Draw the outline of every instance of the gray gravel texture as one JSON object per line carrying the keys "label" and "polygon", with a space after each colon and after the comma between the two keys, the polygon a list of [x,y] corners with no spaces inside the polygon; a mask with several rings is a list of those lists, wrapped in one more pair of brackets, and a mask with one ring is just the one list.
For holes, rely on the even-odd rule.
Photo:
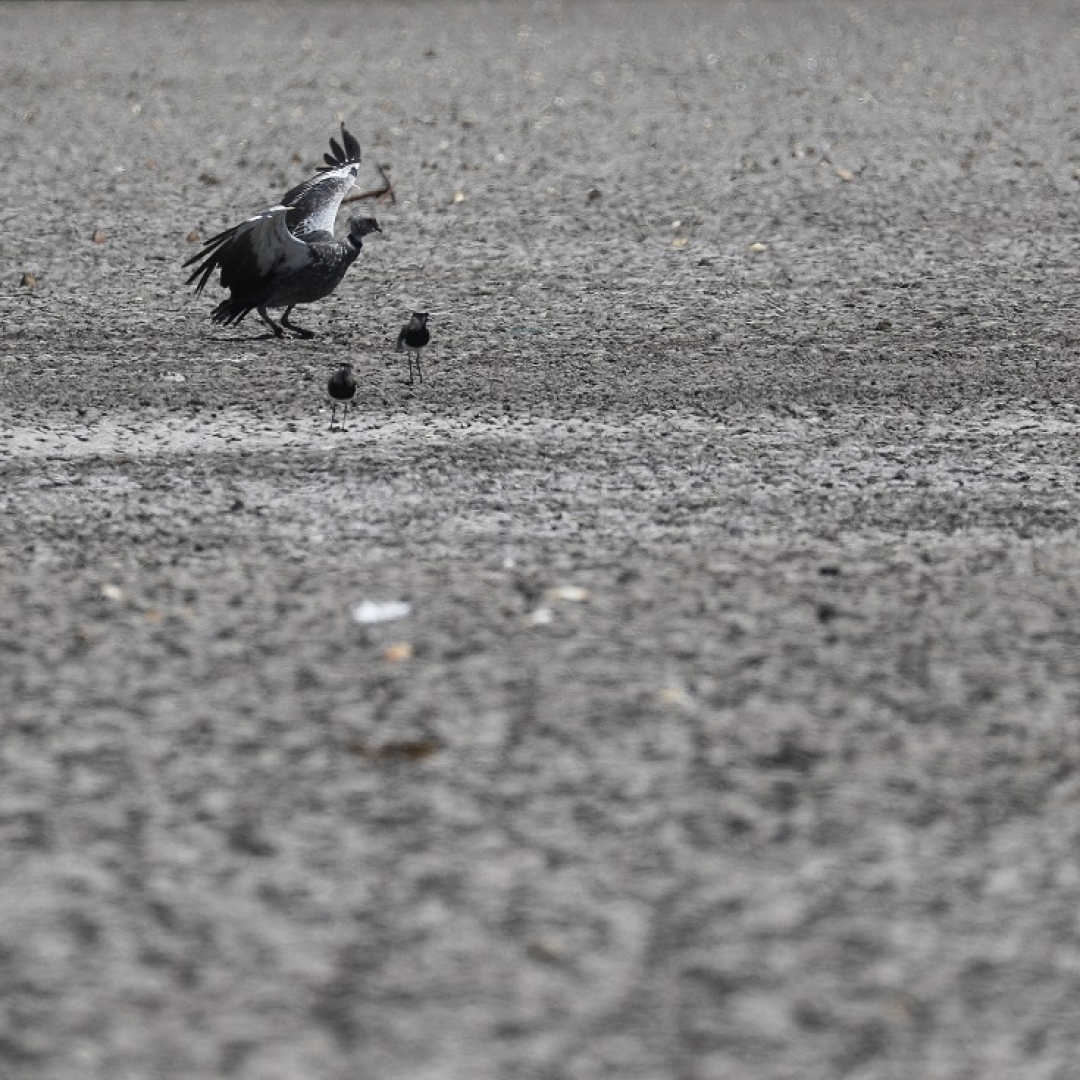
{"label": "gray gravel texture", "polygon": [[[1080,13],[1063,2],[379,3],[360,5],[0,4],[0,499],[0,1075],[6,1080],[665,1080],[1072,1080],[1080,1075],[1080,747],[1078,219]],[[294,314],[315,341],[267,341],[255,319],[227,331],[208,321],[215,295],[193,296],[179,266],[202,239],[265,205],[310,173],[342,118],[397,182],[398,203],[358,204],[383,222],[335,296]],[[410,389],[392,341],[413,306],[434,311],[424,384]],[[330,432],[324,382],[341,360],[355,364],[362,388],[348,432]],[[364,625],[353,616],[362,600],[411,604],[406,617]]]}

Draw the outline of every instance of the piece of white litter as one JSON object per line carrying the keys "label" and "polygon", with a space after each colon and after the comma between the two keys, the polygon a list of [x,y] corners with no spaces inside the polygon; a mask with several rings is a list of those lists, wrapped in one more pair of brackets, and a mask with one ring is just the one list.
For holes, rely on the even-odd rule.
{"label": "piece of white litter", "polygon": [[163,380],[173,382],[182,383],[186,381],[186,377],[184,375],[177,373],[167,373],[162,376]]}
{"label": "piece of white litter", "polygon": [[375,601],[366,599],[352,606],[351,612],[352,618],[359,623],[366,624],[372,624],[395,620],[409,615],[411,610],[411,604],[403,601]]}
{"label": "piece of white litter", "polygon": [[562,585],[548,589],[546,594],[549,600],[576,603],[586,602],[589,598],[589,590],[580,586],[568,585]]}
{"label": "piece of white litter", "polygon": [[528,613],[524,617],[524,621],[527,626],[542,626],[551,624],[553,620],[553,612],[551,608],[546,606],[540,606]]}

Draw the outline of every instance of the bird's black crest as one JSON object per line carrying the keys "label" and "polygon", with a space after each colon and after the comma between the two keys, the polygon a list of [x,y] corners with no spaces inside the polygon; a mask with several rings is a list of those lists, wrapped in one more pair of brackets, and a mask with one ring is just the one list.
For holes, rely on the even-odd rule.
{"label": "bird's black crest", "polygon": [[359,164],[361,160],[361,147],[357,140],[345,127],[343,122],[341,128],[342,144],[331,136],[330,143],[332,152],[324,154],[325,166],[320,166],[318,171],[326,171],[338,168],[347,164]]}

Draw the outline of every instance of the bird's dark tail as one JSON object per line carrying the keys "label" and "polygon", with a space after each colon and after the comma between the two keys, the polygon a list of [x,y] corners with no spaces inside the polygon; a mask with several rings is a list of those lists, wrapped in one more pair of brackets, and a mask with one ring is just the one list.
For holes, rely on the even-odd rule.
{"label": "bird's dark tail", "polygon": [[216,323],[226,325],[232,325],[240,323],[252,309],[248,306],[241,304],[230,297],[221,302],[214,310],[212,314],[212,320]]}

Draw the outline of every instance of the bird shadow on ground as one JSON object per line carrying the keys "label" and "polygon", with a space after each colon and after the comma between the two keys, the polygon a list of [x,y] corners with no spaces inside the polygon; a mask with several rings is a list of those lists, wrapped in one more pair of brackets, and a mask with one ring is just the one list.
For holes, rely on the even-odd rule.
{"label": "bird shadow on ground", "polygon": [[276,342],[289,343],[313,340],[298,335],[280,336],[269,333],[242,337],[222,337],[218,336],[208,337],[205,340],[220,344],[232,344],[248,342]]}

